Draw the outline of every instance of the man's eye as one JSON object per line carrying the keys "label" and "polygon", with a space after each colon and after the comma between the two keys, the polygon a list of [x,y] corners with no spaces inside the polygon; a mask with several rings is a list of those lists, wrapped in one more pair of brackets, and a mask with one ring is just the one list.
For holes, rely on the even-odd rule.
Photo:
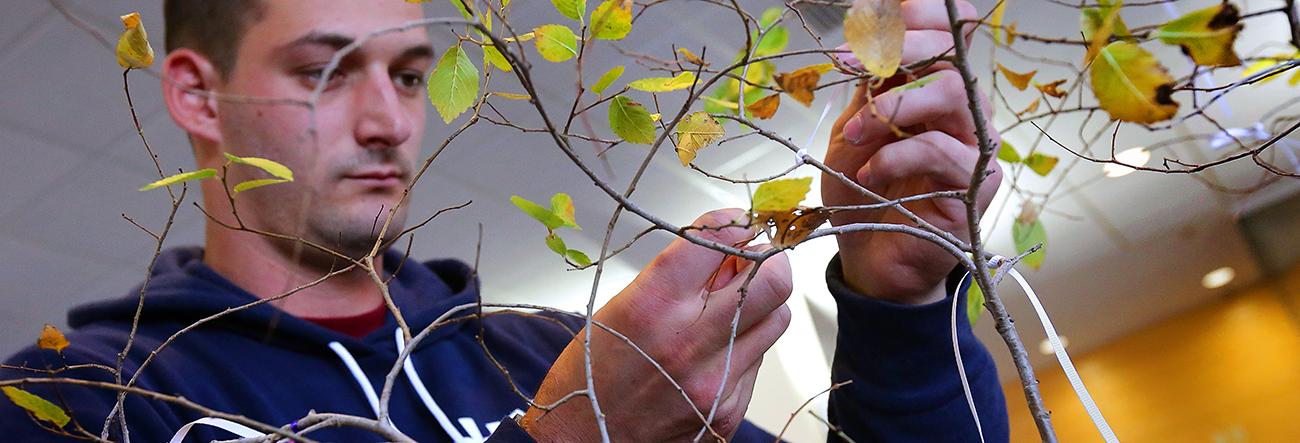
{"label": "man's eye", "polygon": [[394,80],[399,87],[411,89],[416,89],[423,85],[424,81],[423,74],[419,72],[415,72],[401,72],[394,75]]}
{"label": "man's eye", "polygon": [[[313,87],[319,82],[321,81],[324,74],[324,67],[316,67],[314,68],[309,68],[299,71],[300,76]],[[343,77],[343,74],[340,69],[335,69],[330,75],[328,82],[331,83],[335,83]]]}

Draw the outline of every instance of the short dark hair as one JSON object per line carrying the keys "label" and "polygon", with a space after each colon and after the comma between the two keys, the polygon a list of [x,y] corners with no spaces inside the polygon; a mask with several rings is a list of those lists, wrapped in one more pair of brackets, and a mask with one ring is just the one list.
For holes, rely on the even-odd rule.
{"label": "short dark hair", "polygon": [[205,56],[212,62],[223,79],[227,79],[234,68],[243,34],[249,26],[259,20],[264,12],[262,0],[163,0],[164,18],[165,46],[167,53],[179,48],[189,48]]}

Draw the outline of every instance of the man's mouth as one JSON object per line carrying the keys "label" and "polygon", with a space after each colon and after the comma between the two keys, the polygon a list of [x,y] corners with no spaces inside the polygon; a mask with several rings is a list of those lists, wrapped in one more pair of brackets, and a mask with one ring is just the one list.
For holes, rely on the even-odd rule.
{"label": "man's mouth", "polygon": [[369,187],[398,187],[405,186],[405,182],[404,175],[399,171],[395,169],[375,169],[355,172],[345,175],[344,178]]}

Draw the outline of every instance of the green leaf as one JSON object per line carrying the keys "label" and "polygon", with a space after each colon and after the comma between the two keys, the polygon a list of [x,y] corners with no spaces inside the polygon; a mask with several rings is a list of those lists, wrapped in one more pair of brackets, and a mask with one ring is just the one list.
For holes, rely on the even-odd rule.
{"label": "green leaf", "polygon": [[591,91],[597,94],[601,94],[606,88],[619,78],[624,73],[625,67],[621,65],[607,70],[591,88]]}
{"label": "green leaf", "polygon": [[591,12],[591,30],[593,38],[604,40],[621,40],[626,37],[631,30],[632,24],[632,16],[630,7],[623,8],[623,0],[605,0]]}
{"label": "green leaf", "polygon": [[[783,26],[778,25],[771,28],[756,45],[753,56],[760,57],[775,54],[785,49],[788,43],[789,38],[787,29]],[[774,23],[781,17],[784,8],[778,7],[773,7],[765,10],[760,19],[760,27],[765,30]],[[757,39],[757,30],[752,35]]]}
{"label": "green leaf", "polygon": [[576,56],[577,52],[577,38],[571,29],[566,26],[555,24],[550,24],[536,27],[533,32],[536,36],[535,43],[537,49],[544,59],[553,62],[564,62]]}
{"label": "green leaf", "polygon": [[1119,12],[1122,7],[1122,2],[1118,0],[1098,0],[1099,7],[1082,9],[1080,28],[1084,40],[1091,41],[1099,30],[1103,30],[1107,18],[1113,16],[1110,31],[1111,35],[1118,37],[1129,37],[1130,33]]}
{"label": "green leaf", "polygon": [[512,72],[512,67],[509,62],[499,50],[494,45],[489,44],[483,46],[484,56],[484,65],[491,65],[502,71],[508,72]]}
{"label": "green leaf", "polygon": [[644,106],[624,96],[618,96],[611,100],[608,117],[611,130],[622,139],[631,143],[650,144],[654,142],[655,134],[655,127],[651,116]]}
{"label": "green leaf", "polygon": [[1044,154],[1039,152],[1035,152],[1023,159],[1023,163],[1040,176],[1046,176],[1052,171],[1059,161],[1057,157]]}
{"label": "green leaf", "polygon": [[1098,100],[1098,104],[1115,119],[1139,123],[1154,123],[1167,120],[1175,115],[1179,106],[1172,98],[1174,80],[1156,58],[1149,52],[1134,43],[1118,41],[1105,46],[1093,62],[1090,69],[1090,79],[1093,92]]}
{"label": "green leaf", "polygon": [[467,10],[466,4],[471,2],[474,0],[449,0],[453,7],[466,19],[471,19],[474,17],[468,9]]}
{"label": "green leaf", "polygon": [[1018,253],[1023,253],[1038,244],[1042,243],[1044,247],[1022,259],[1021,263],[1025,263],[1035,269],[1039,269],[1044,261],[1047,243],[1046,233],[1043,224],[1036,216],[1033,221],[1028,223],[1018,219],[1013,226],[1012,230],[1013,240]]}
{"label": "green leaf", "polygon": [[1022,158],[1008,140],[1002,140],[997,157],[999,159],[1009,163],[1018,163],[1022,161]]}
{"label": "green leaf", "polygon": [[550,0],[559,13],[567,17],[581,23],[585,14],[586,4],[586,0]]}
{"label": "green leaf", "polygon": [[10,386],[5,386],[0,388],[10,401],[31,413],[38,419],[52,423],[61,428],[69,423],[70,418],[62,408],[40,397],[18,388]]}
{"label": "green leaf", "polygon": [[683,120],[679,122],[675,129],[678,139],[676,150],[683,166],[688,166],[695,158],[699,150],[725,136],[724,128],[708,113],[701,111],[687,115]]}
{"label": "green leaf", "polygon": [[509,200],[526,214],[540,222],[549,230],[553,230],[565,225],[565,221],[552,211],[533,202],[516,195],[513,195]]}
{"label": "green leaf", "polygon": [[211,168],[206,168],[195,171],[180,173],[158,180],[139,188],[139,191],[145,191],[185,181],[205,179],[216,176],[216,170]]}
{"label": "green leaf", "polygon": [[286,181],[293,181],[293,173],[289,168],[275,161],[263,158],[255,157],[240,157],[232,155],[228,153],[223,153],[226,159],[232,163],[253,166],[263,170],[277,178]]}
{"label": "green leaf", "polygon": [[696,75],[692,72],[687,71],[681,73],[676,76],[671,78],[663,77],[655,77],[640,79],[629,83],[628,87],[632,89],[648,92],[664,92],[687,88],[696,83]]}
{"label": "green leaf", "polygon": [[753,196],[753,212],[771,212],[790,211],[796,208],[803,200],[811,187],[812,177],[771,180],[763,183],[758,187]]}
{"label": "green leaf", "polygon": [[590,258],[584,253],[578,250],[570,249],[565,252],[566,258],[581,267],[589,266],[592,262]]}
{"label": "green leaf", "polygon": [[545,239],[548,248],[564,257],[567,250],[564,240],[553,232],[550,232]]}
{"label": "green leaf", "polygon": [[738,98],[738,94],[724,85],[722,86],[714,87],[708,94],[701,97],[704,102],[704,110],[711,114],[717,114],[736,113],[739,105],[735,102]]}
{"label": "green leaf", "polygon": [[238,193],[264,186],[287,182],[292,180],[276,179],[257,179],[239,183],[234,186],[233,192]]}
{"label": "green leaf", "polygon": [[571,197],[565,193],[557,193],[552,197],[551,204],[551,212],[563,221],[563,226],[571,227],[578,230],[582,228],[576,223],[575,212],[575,208]]}
{"label": "green leaf", "polygon": [[1177,45],[1199,65],[1206,66],[1227,67],[1240,65],[1241,61],[1232,48],[1239,33],[1244,27],[1240,22],[1240,14],[1236,6],[1230,3],[1224,2],[1219,5],[1193,11],[1163,25],[1155,31],[1154,36],[1166,44]]}
{"label": "green leaf", "polygon": [[938,72],[932,73],[895,88],[892,90],[899,92],[908,90],[921,88],[938,78]]}
{"label": "green leaf", "polygon": [[967,293],[966,306],[966,314],[971,325],[975,325],[983,309],[983,305],[985,301],[984,293],[972,276],[969,288]]}
{"label": "green leaf", "polygon": [[445,123],[449,123],[470,108],[479,94],[479,71],[470,60],[464,50],[458,45],[451,47],[444,53],[434,70],[430,75],[427,86],[429,99]]}

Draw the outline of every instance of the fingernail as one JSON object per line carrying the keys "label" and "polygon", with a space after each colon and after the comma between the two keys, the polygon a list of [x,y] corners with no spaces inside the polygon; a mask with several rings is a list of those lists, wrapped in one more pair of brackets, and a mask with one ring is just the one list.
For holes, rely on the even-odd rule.
{"label": "fingernail", "polygon": [[862,142],[863,134],[863,124],[861,120],[861,114],[855,115],[844,125],[843,134],[846,140],[853,144],[859,144]]}

